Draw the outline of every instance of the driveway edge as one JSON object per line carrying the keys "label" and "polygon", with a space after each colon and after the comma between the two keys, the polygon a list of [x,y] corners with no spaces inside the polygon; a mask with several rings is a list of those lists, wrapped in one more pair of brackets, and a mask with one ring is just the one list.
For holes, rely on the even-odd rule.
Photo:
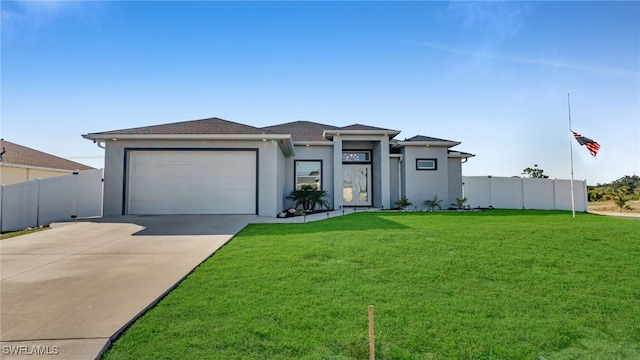
{"label": "driveway edge", "polygon": [[186,274],[148,305],[143,309],[111,336],[108,339],[103,347],[96,356],[95,360],[100,360],[103,355],[109,350],[114,342],[129,329],[131,325],[153,308],[188,277],[202,264],[215,255],[219,250],[223,248],[234,239],[237,234],[244,229],[247,225],[246,225],[240,229],[230,238],[214,251],[195,266]]}

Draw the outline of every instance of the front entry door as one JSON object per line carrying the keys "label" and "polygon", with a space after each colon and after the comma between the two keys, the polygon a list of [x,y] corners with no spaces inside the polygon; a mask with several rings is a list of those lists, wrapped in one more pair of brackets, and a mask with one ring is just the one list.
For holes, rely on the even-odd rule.
{"label": "front entry door", "polygon": [[367,164],[345,164],[343,167],[343,206],[372,206],[371,193],[371,165]]}

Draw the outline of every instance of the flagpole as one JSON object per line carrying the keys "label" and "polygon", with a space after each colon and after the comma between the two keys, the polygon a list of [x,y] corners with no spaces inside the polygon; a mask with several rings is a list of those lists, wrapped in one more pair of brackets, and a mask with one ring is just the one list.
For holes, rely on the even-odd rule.
{"label": "flagpole", "polygon": [[570,134],[569,138],[570,146],[570,164],[571,184],[570,188],[571,194],[572,215],[575,219],[575,209],[574,186],[574,176],[573,167],[572,144],[572,135],[571,137],[572,131],[571,121],[570,102],[570,95],[568,92],[567,96],[568,102],[568,117]]}

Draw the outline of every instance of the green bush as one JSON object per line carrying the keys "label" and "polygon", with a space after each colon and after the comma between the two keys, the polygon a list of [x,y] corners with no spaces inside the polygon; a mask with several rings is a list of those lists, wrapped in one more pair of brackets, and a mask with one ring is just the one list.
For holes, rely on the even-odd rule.
{"label": "green bush", "polygon": [[297,208],[302,205],[303,210],[315,210],[318,206],[322,209],[329,207],[329,199],[327,191],[323,190],[318,190],[308,185],[304,185],[298,190],[293,190],[286,198],[295,202],[294,208],[298,209]]}

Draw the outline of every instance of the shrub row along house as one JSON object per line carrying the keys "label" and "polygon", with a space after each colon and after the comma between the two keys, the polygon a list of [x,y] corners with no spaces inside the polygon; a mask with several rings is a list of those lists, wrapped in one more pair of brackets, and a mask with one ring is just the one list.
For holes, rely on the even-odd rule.
{"label": "shrub row along house", "polygon": [[423,201],[437,195],[447,205],[462,195],[462,165],[472,154],[450,149],[461,142],[422,136],[401,140],[394,139],[400,131],[357,124],[340,127],[305,121],[298,121],[260,128],[216,118],[86,134],[82,137],[92,140],[105,149],[104,215],[145,214],[255,214],[263,216],[274,216],[292,205],[286,198],[292,190],[307,186],[328,191],[330,208],[360,207],[390,208],[399,197],[405,196],[422,207]]}

